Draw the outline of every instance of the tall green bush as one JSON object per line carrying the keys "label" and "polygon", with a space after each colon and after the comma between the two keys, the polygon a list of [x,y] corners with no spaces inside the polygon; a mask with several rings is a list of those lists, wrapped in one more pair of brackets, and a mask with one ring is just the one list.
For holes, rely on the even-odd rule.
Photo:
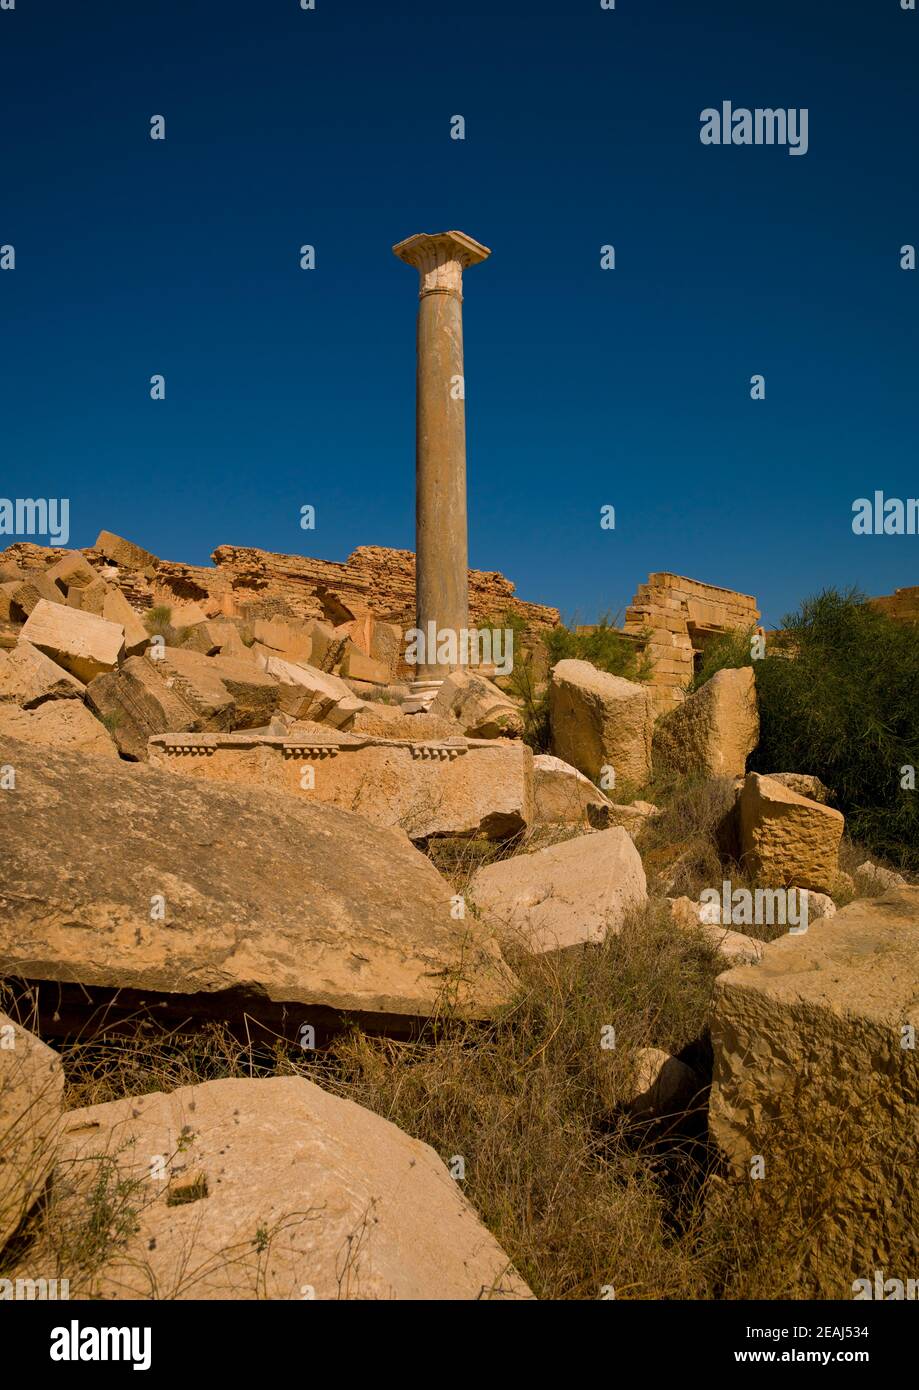
{"label": "tall green bush", "polygon": [[760,742],[749,763],[751,770],[815,773],[834,793],[834,804],[846,815],[849,835],[905,867],[919,868],[919,789],[911,789],[909,770],[919,766],[919,627],[897,622],[866,605],[863,594],[827,589],[784,618],[782,634],[771,642],[765,659],[754,662],[761,723]]}

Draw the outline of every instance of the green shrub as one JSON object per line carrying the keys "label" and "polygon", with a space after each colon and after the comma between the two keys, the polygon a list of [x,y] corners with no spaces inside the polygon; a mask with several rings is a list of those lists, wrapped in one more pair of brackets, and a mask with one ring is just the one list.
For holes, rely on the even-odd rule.
{"label": "green shrub", "polygon": [[687,693],[692,693],[697,690],[722,669],[734,669],[752,664],[751,649],[751,641],[756,628],[750,627],[722,633],[705,648],[701,666],[687,687]]}
{"label": "green shrub", "polygon": [[829,589],[804,602],[798,611],[783,619],[784,631],[771,645],[765,658],[754,663],[761,718],[760,743],[747,766],[761,772],[784,771],[814,773],[833,791],[834,803],[846,816],[849,834],[903,867],[919,867],[919,791],[902,788],[903,769],[919,764],[919,628],[895,621],[867,605],[861,593]]}
{"label": "green shrub", "polygon": [[579,632],[573,627],[561,624],[545,633],[543,638],[549,657],[550,666],[564,659],[577,659],[589,662],[600,670],[634,681],[644,681],[650,678],[652,664],[641,649],[641,643],[624,635],[615,625],[610,615],[606,613],[591,631]]}

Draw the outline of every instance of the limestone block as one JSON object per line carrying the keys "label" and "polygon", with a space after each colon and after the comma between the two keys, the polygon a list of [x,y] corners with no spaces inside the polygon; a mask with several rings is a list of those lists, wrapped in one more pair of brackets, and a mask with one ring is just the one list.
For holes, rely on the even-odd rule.
{"label": "limestone block", "polygon": [[650,693],[645,686],[600,671],[585,661],[565,660],[556,664],[551,675],[549,691],[553,752],[595,781],[599,780],[603,767],[612,767],[618,784],[627,782],[639,787],[648,781],[651,771],[651,748],[654,711]]}
{"label": "limestone block", "polygon": [[127,659],[117,670],[96,677],[86,688],[87,701],[100,717],[106,719],[119,753],[124,757],[136,761],[146,761],[148,739],[155,733],[199,729],[204,721],[196,709],[184,699],[159,662],[136,656]]}
{"label": "limestone block", "polygon": [[158,563],[155,556],[131,542],[110,532],[104,530],[99,533],[93,548],[118,567],[125,570],[143,570],[148,567],[155,567]]}
{"label": "limestone block", "polygon": [[646,879],[641,859],[626,831],[618,827],[570,839],[533,853],[519,854],[479,869],[470,883],[470,894],[483,917],[507,938],[527,950],[537,953],[602,942],[609,932],[618,933],[628,912],[647,901]]}
{"label": "limestone block", "polygon": [[454,717],[462,732],[470,737],[480,738],[519,737],[523,731],[523,717],[519,706],[497,686],[477,671],[467,669],[454,671],[446,675],[430,707],[430,712],[443,717]]}
{"label": "limestone block", "polygon": [[[99,1152],[109,1154],[126,1187],[148,1183],[149,1153],[169,1155],[168,1177],[141,1207],[136,1228],[95,1274],[91,1292],[101,1299],[288,1300],[341,1300],[420,1301],[531,1298],[530,1292],[434,1150],[375,1113],[297,1076],[262,1079],[223,1079],[102,1104],[67,1114],[59,1173],[61,1183],[88,1194],[98,1179]],[[268,1232],[270,1259],[252,1235]]]}
{"label": "limestone block", "polygon": [[609,815],[611,804],[606,796],[586,777],[571,765],[551,755],[539,754],[534,757],[535,816],[538,824],[574,824],[589,825],[591,808],[597,825]]}
{"label": "limestone block", "polygon": [[0,1011],[0,1178],[0,1251],[38,1198],[54,1166],[63,1107],[64,1078],[59,1056],[39,1039]]}
{"label": "limestone block", "polygon": [[105,727],[80,700],[50,700],[32,709],[21,709],[11,704],[0,704],[0,737],[3,741],[16,740],[23,743],[43,745],[117,760],[117,748]]}
{"label": "limestone block", "polygon": [[97,615],[41,600],[33,610],[22,631],[22,637],[86,684],[97,675],[116,666],[124,648],[124,630],[120,624],[109,622]]}
{"label": "limestone block", "polygon": [[82,699],[85,688],[82,683],[26,640],[21,639],[10,652],[0,651],[0,703],[12,702],[25,709],[35,708],[48,700],[73,698]]}
{"label": "limestone block", "polygon": [[711,777],[744,775],[746,768],[746,760],[759,741],[759,721],[753,670],[750,666],[719,671],[699,689],[687,697],[678,708],[662,716],[654,727],[653,750],[655,763],[684,775],[696,773]]}
{"label": "limestone block", "polygon": [[734,968],[716,980],[711,1027],[714,1062],[709,1129],[736,1172],[747,1175],[751,1154],[764,1154],[771,1201],[799,1203],[802,1188],[824,1173],[818,1197],[824,1208],[802,1253],[821,1297],[851,1298],[851,1280],[891,1266],[892,1253],[914,1248],[919,1222],[915,1162],[919,1128],[919,1049],[904,1045],[907,1027],[919,1028],[919,888],[898,887],[873,900],[857,901],[830,918],[814,921],[803,935],[785,936],[768,944],[758,966]]}
{"label": "limestone block", "polygon": [[739,802],[741,853],[744,864],[760,884],[772,886],[798,886],[831,895],[838,889],[838,851],[844,827],[844,818],[840,812],[801,796],[770,778],[751,772],[745,779]]}
{"label": "limestone block", "polygon": [[[517,985],[488,932],[473,920],[452,917],[452,887],[405,837],[331,805],[253,787],[212,785],[145,766],[8,742],[3,755],[17,770],[17,791],[0,797],[0,974],[180,998],[179,1008],[245,1009],[254,1014],[284,1006],[291,1039],[313,1009],[343,1011],[376,1024],[430,1017],[448,992],[463,1017],[485,1017],[509,1000]],[[163,919],[151,918],[151,902],[157,894],[166,900]]]}
{"label": "limestone block", "polygon": [[422,840],[434,836],[504,838],[524,830],[533,820],[532,752],[525,745],[463,740],[410,743],[372,736],[339,735],[330,727],[323,738],[276,737],[261,735],[159,735],[149,740],[150,763],[190,778],[268,787],[305,800],[343,807],[380,826],[402,828],[413,839]]}

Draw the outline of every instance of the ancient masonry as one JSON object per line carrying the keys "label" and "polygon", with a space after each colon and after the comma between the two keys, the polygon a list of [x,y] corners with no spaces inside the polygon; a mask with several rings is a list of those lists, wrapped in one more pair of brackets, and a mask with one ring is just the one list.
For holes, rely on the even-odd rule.
{"label": "ancient masonry", "polygon": [[723,632],[754,627],[760,615],[753,597],[667,572],[650,574],[647,584],[640,585],[631,605],[627,610],[624,631],[636,635],[647,632],[646,653],[653,663],[652,692],[657,708],[663,712],[681,703],[683,687],[690,681],[707,645]]}
{"label": "ancient masonry", "polygon": [[386,828],[401,827],[413,840],[445,835],[502,839],[526,829],[534,820],[534,776],[531,750],[518,741],[459,738],[416,741],[338,734],[333,730],[304,738],[268,736],[255,732],[158,734],[149,739],[150,765],[203,780],[262,786],[307,800],[333,804]]}
{"label": "ancient masonry", "polygon": [[873,598],[869,600],[870,605],[893,620],[914,623],[919,623],[919,585],[896,589],[893,595]]}
{"label": "ancient masonry", "polygon": [[[486,259],[491,251],[462,232],[449,231],[436,234],[417,234],[393,246],[394,255],[419,271],[420,282],[417,327],[416,404],[416,625],[427,641],[438,642],[438,632],[452,633],[456,642],[469,627],[469,598],[467,576],[468,531],[466,489],[465,398],[462,320],[463,270]],[[427,658],[417,670],[406,712],[420,712],[429,706],[449,669]]]}
{"label": "ancient masonry", "polygon": [[[255,548],[221,544],[213,553],[214,567],[192,565],[150,557],[146,566],[122,565],[106,574],[109,583],[121,589],[131,604],[141,612],[153,606],[199,602],[225,616],[252,620],[279,617],[305,621],[315,617],[337,625],[371,611],[380,621],[395,623],[404,630],[415,623],[415,557],[412,551],[373,546],[357,547],[344,562],[269,552]],[[548,629],[559,623],[559,610],[516,598],[514,584],[498,572],[468,570],[470,618],[477,625],[508,612],[523,620],[532,633]],[[62,552],[28,542],[17,542],[3,552],[6,559],[40,569],[60,559]],[[98,568],[106,567],[107,557],[100,549],[86,548],[82,553]]]}
{"label": "ancient masonry", "polygon": [[[338,625],[371,610],[379,620],[394,623],[404,631],[416,623],[415,556],[411,551],[372,546],[359,547],[342,563],[294,555],[279,555],[252,548],[221,545],[213,553],[215,569],[158,561],[155,582],[161,593],[156,601],[172,602],[211,598],[226,616],[320,618]],[[480,625],[508,611],[524,620],[533,632],[553,627],[559,622],[559,610],[517,599],[514,584],[498,572],[468,571],[470,620]]]}

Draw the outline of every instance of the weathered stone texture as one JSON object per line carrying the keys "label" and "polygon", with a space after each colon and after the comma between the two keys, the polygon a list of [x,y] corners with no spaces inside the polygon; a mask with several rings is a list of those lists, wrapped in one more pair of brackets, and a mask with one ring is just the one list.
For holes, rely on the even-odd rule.
{"label": "weathered stone texture", "polygon": [[588,662],[566,659],[556,664],[551,673],[549,692],[552,752],[596,782],[606,767],[615,773],[615,785],[631,784],[638,788],[650,779],[654,710],[650,693],[646,686],[600,671]]}
{"label": "weathered stone texture", "polygon": [[832,895],[839,887],[839,847],[845,823],[843,815],[834,809],[801,796],[775,780],[751,772],[745,779],[739,800],[740,846],[743,863],[761,885],[805,888]]}
{"label": "weathered stone texture", "polygon": [[524,744],[466,740],[414,742],[348,734],[341,737],[331,727],[318,737],[229,734],[161,735],[150,739],[149,756],[152,764],[195,779],[269,787],[303,800],[340,807],[380,826],[402,828],[413,840],[441,836],[504,838],[526,829],[534,821],[532,753]]}
{"label": "weathered stone texture", "polygon": [[60,1057],[39,1039],[0,1011],[0,1251],[38,1197],[54,1166],[59,1122],[62,1111],[64,1080]]}
{"label": "weathered stone texture", "polygon": [[707,776],[744,776],[747,759],[759,740],[759,719],[753,669],[748,666],[720,671],[673,710],[662,715],[654,728],[653,749],[655,763],[684,775],[699,774]]}
{"label": "weathered stone texture", "polygon": [[33,610],[22,630],[22,637],[85,683],[104,671],[113,669],[123,652],[124,631],[121,626],[90,613],[41,600]]}
{"label": "weathered stone texture", "polygon": [[[375,1113],[299,1077],[227,1079],[102,1104],[67,1114],[58,1177],[61,1188],[88,1195],[98,1177],[101,1155],[107,1155],[130,1190],[141,1184],[137,1227],[95,1275],[91,1293],[100,1298],[127,1299],[453,1300],[533,1297],[434,1150]],[[149,1178],[151,1154],[165,1154],[169,1165],[161,1183]]]}
{"label": "weathered stone texture", "polygon": [[12,702],[26,709],[33,708],[53,699],[82,699],[85,688],[79,680],[25,640],[20,640],[10,652],[0,651],[0,703]]}
{"label": "weathered stone texture", "polygon": [[[17,770],[16,789],[0,796],[0,974],[166,994],[244,995],[253,1011],[265,1001],[293,1006],[308,1023],[308,1006],[400,1018],[427,1017],[445,995],[456,995],[460,1012],[481,1016],[508,999],[515,981],[483,928],[451,917],[451,887],[405,837],[327,804],[317,805],[256,788],[207,785],[155,769],[8,742],[3,755]],[[161,917],[152,913],[162,897]]]}
{"label": "weathered stone texture", "polygon": [[919,1050],[907,1045],[909,1027],[919,1030],[919,887],[899,887],[870,902],[861,901],[813,923],[803,935],[787,935],[766,945],[761,963],[723,973],[716,981],[711,1028],[714,1064],[710,1111],[711,1134],[737,1172],[744,1174],[752,1154],[763,1155],[772,1201],[800,1203],[802,1191],[816,1183],[826,1212],[812,1230],[806,1257],[822,1297],[851,1297],[851,1280],[884,1269],[901,1277],[916,1275],[891,1263],[915,1250],[919,1219],[915,1166],[919,1128]]}
{"label": "weathered stone texture", "polygon": [[682,690],[694,676],[696,653],[702,652],[708,641],[724,632],[747,629],[755,624],[759,616],[755,598],[750,596],[667,572],[650,574],[646,584],[640,585],[626,614],[624,631],[635,634],[646,630],[649,634],[646,650],[654,665],[651,681],[656,706],[660,711],[674,708],[682,699]]}
{"label": "weathered stone texture", "polygon": [[107,729],[80,700],[52,700],[31,709],[21,709],[8,703],[0,705],[0,737],[4,742],[4,761],[13,761],[6,740],[63,749],[109,759],[117,759],[118,751]]}
{"label": "weathered stone texture", "polygon": [[646,879],[640,856],[625,829],[617,827],[574,838],[529,854],[519,854],[477,870],[470,884],[470,895],[486,920],[494,923],[505,937],[533,952],[544,952],[603,941],[608,933],[618,933],[628,911],[647,901]]}
{"label": "weathered stone texture", "polygon": [[87,701],[100,717],[107,720],[119,752],[130,760],[145,761],[147,757],[147,742],[152,735],[169,731],[198,730],[204,722],[198,711],[180,695],[174,684],[161,672],[162,663],[136,656],[128,658],[117,670],[96,677],[86,688]]}
{"label": "weathered stone texture", "polygon": [[582,773],[560,758],[546,754],[534,755],[535,814],[537,823],[558,825],[571,824],[590,825],[592,812],[597,825],[607,821],[612,806],[607,797]]}

